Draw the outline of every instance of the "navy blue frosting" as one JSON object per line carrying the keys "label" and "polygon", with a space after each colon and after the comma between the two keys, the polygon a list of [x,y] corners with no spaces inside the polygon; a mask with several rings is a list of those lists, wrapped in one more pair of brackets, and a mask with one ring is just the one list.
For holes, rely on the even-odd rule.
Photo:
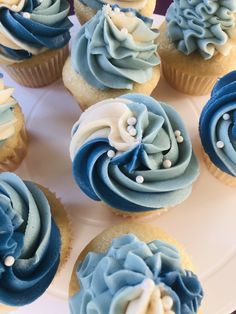
{"label": "navy blue frosting", "polygon": [[[218,168],[232,176],[236,176],[236,71],[233,71],[218,80],[212,92],[210,100],[208,101],[201,114],[199,128],[200,135],[203,147],[211,160]],[[216,144],[219,140],[224,143],[224,148],[218,148]]]}
{"label": "navy blue frosting", "polygon": [[[46,198],[39,188],[31,182],[24,182],[14,174],[10,173],[2,173],[0,176],[0,303],[12,306],[21,306],[32,302],[40,296],[47,289],[54,277],[58,267],[60,259],[60,251],[61,243],[59,230],[51,217],[50,207]],[[5,265],[4,260],[9,256],[13,256],[15,260],[14,265],[10,267]]]}
{"label": "navy blue frosting", "polygon": [[[64,47],[70,41],[70,33],[69,31],[72,26],[72,24],[66,15],[69,10],[69,3],[65,0],[54,0],[49,3],[47,8],[40,8],[40,4],[35,0],[27,0],[21,12],[15,12],[7,8],[0,8],[0,22],[5,29],[19,42],[32,48],[41,49],[58,49]],[[9,48],[0,44],[0,51],[7,57],[18,61],[30,58],[32,57],[32,53],[23,49],[19,50]],[[26,12],[32,14],[32,18],[27,18],[23,16],[22,12]],[[49,14],[47,10],[54,6],[59,9],[52,9]],[[36,19],[38,14],[42,21]],[[60,1],[59,7],[55,4]],[[46,15],[42,17],[44,11]],[[52,23],[55,19],[56,23]]]}

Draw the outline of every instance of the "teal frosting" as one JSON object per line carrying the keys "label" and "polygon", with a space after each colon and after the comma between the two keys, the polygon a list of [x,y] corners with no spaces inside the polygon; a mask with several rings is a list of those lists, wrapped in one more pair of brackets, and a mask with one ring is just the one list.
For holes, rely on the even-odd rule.
{"label": "teal frosting", "polygon": [[174,312],[177,314],[192,314],[197,313],[199,307],[203,296],[203,291],[200,283],[196,276],[192,272],[185,270],[181,267],[181,263],[180,256],[176,248],[164,242],[156,240],[147,244],[139,240],[134,234],[126,234],[114,240],[107,252],[103,253],[90,252],[80,264],[77,270],[77,276],[80,287],[80,291],[70,298],[70,308],[72,314],[124,314],[128,303],[136,298],[135,291],[135,286],[141,283],[147,278],[153,280],[156,285],[161,285],[167,294],[171,296],[174,302]]}
{"label": "teal frosting", "polygon": [[234,27],[235,27],[235,18],[234,14],[236,11],[236,0],[231,0],[174,0],[174,1],[169,8],[166,15],[166,19],[168,24],[168,35],[174,43],[179,51],[183,52],[184,54],[189,55],[195,51],[199,52],[204,59],[208,59],[212,58],[216,51],[216,45],[224,45],[229,38],[228,31]]}
{"label": "teal frosting", "polygon": [[[114,24],[109,16],[106,12],[107,6],[102,9],[87,23],[79,31],[73,44],[71,57],[74,70],[82,76],[89,84],[98,89],[104,90],[108,88],[119,89],[132,89],[134,83],[144,83],[151,79],[153,73],[152,68],[161,62],[156,52],[157,46],[154,42],[158,35],[151,27],[153,21],[140,15],[137,11],[130,9],[121,9],[121,12],[130,12],[138,18],[138,24],[135,30],[135,34],[145,35],[145,41],[136,41],[133,35],[129,34],[123,34]],[[110,8],[111,12],[119,7],[115,6]]]}
{"label": "teal frosting", "polygon": [[[51,209],[47,199],[42,191],[32,182],[22,181],[19,177],[12,173],[1,173],[0,176],[0,303],[6,304],[12,306],[21,306],[32,302],[42,295],[52,281],[59,265],[60,257],[61,240],[59,231],[52,218],[51,213]],[[15,261],[12,266],[6,266],[5,261],[8,256],[14,257]]]}

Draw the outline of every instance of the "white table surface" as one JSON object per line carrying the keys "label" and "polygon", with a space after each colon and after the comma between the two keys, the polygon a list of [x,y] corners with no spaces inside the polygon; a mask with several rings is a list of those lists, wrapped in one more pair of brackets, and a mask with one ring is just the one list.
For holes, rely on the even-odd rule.
{"label": "white table surface", "polygon": [[[74,239],[71,256],[65,268],[49,289],[47,293],[31,305],[23,307],[14,313],[19,314],[69,314],[66,298],[69,279],[73,265],[79,253],[90,240],[102,230],[122,220],[101,207],[99,203],[92,202],[78,190],[73,181],[71,174],[71,165],[68,152],[71,126],[79,117],[80,109],[71,96],[64,88],[61,82],[57,82],[48,87],[39,89],[32,89],[20,87],[5,74],[6,85],[15,87],[15,96],[23,108],[30,137],[30,144],[27,157],[17,172],[23,177],[47,186],[59,196],[68,212],[73,218],[73,226],[72,231]],[[183,243],[191,256],[198,270],[198,274],[203,284],[205,295],[202,309],[204,314],[227,314],[236,309],[236,294],[235,290],[236,276],[236,221],[235,190],[217,181],[207,170],[202,160],[200,143],[197,131],[199,114],[208,97],[190,97],[179,93],[171,88],[162,78],[155,92],[155,97],[171,104],[177,109],[184,119],[193,141],[194,148],[200,160],[201,168],[201,175],[194,187],[190,198],[182,204],[159,217],[144,218],[144,222],[150,222],[159,226],[171,234],[178,240]],[[80,27],[76,22],[72,34]],[[163,18],[159,17],[155,19],[159,23]]]}

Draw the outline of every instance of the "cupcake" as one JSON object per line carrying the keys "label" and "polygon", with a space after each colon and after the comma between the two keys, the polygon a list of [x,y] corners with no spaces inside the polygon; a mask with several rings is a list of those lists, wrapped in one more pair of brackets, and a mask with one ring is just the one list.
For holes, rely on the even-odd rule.
{"label": "cupcake", "polygon": [[133,9],[120,9],[116,6],[106,5],[88,22],[79,31],[73,44],[71,56],[67,60],[63,70],[63,79],[65,85],[75,98],[83,110],[96,102],[109,98],[117,97],[123,94],[128,90],[135,92],[139,92],[150,95],[158,83],[160,75],[159,62],[159,58],[156,52],[157,46],[154,42],[158,35],[157,30],[151,30],[152,20],[142,16]]}
{"label": "cupcake", "polygon": [[222,78],[217,82],[214,88],[210,99],[204,108],[201,114],[199,127],[200,135],[204,151],[204,158],[209,169],[212,174],[226,184],[236,187],[236,71],[233,71]]}
{"label": "cupcake", "polygon": [[27,150],[27,135],[24,121],[24,117],[19,106],[16,101],[12,96],[14,89],[12,88],[8,88],[4,86],[3,76],[0,72],[0,172],[5,171],[13,171],[19,166],[26,154]]}
{"label": "cupcake", "polygon": [[83,113],[73,128],[70,149],[74,179],[82,191],[93,200],[103,202],[116,213],[126,216],[134,216],[160,212],[181,203],[190,195],[193,183],[199,175],[199,168],[197,160],[193,152],[190,138],[182,120],[178,113],[171,107],[152,98],[141,94],[128,94],[118,98],[105,100],[92,106]]}
{"label": "cupcake", "polygon": [[60,203],[50,191],[31,182],[22,180],[14,174],[5,172],[0,174],[0,313],[11,311],[16,307],[22,306],[31,303],[42,295],[51,283],[58,269],[60,270],[66,260],[69,250],[68,220],[65,211]]}
{"label": "cupcake", "polygon": [[92,241],[88,245],[79,256],[73,271],[70,284],[70,306],[71,314],[105,313],[114,314],[149,314],[153,313],[162,314],[190,314],[201,313],[200,307],[203,296],[203,290],[197,277],[193,272],[193,266],[184,249],[176,241],[159,229],[150,225],[131,223],[125,223],[106,230]]}
{"label": "cupcake", "polygon": [[218,78],[235,69],[236,69],[236,0],[231,0],[227,1],[223,0],[211,0],[207,1],[203,0],[187,1],[174,0],[167,12],[166,17],[167,22],[162,25],[160,29],[161,34],[158,41],[160,44],[158,51],[161,58],[163,73],[168,82],[175,88],[184,93],[192,95],[204,95],[210,93]]}
{"label": "cupcake", "polygon": [[0,4],[0,65],[6,65],[5,68],[11,77],[18,83],[28,87],[39,87],[48,85],[61,77],[62,69],[65,61],[68,56],[68,43],[70,39],[70,35],[69,30],[72,25],[67,17],[70,8],[69,3],[65,0],[54,0],[50,1],[46,0],[37,1],[29,0],[18,0],[10,1],[4,0]]}
{"label": "cupcake", "polygon": [[83,24],[92,18],[97,12],[98,11],[102,9],[103,5],[109,4],[112,5],[116,5],[120,7],[121,8],[131,8],[138,11],[141,14],[145,16],[150,16],[153,14],[156,4],[156,0],[121,0],[104,0],[106,1],[100,0],[74,0],[74,5],[75,13],[79,20],[81,24]]}

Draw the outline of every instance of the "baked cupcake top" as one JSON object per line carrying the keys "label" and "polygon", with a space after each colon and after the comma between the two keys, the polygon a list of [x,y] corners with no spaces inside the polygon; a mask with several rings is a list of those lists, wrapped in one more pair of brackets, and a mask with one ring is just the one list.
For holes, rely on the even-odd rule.
{"label": "baked cupcake top", "polygon": [[127,234],[114,239],[110,247],[107,252],[101,253],[90,252],[80,264],[77,270],[77,276],[81,290],[70,299],[71,314],[101,313],[120,314],[191,314],[197,313],[203,296],[203,291],[200,283],[196,275],[189,271],[182,268],[181,261],[179,253],[175,247],[165,242],[157,240],[147,243],[140,241],[134,234]]}
{"label": "baked cupcake top", "polygon": [[214,88],[210,99],[201,113],[199,131],[203,147],[211,160],[218,168],[232,176],[236,176],[236,71],[233,71],[222,78],[218,80]]}
{"label": "baked cupcake top", "polygon": [[40,1],[34,0],[15,0],[7,1],[3,0],[0,4],[0,63],[11,63],[24,60],[30,58],[34,55],[37,55],[48,49],[55,49],[64,47],[69,42],[70,38],[69,30],[72,25],[67,16],[70,8],[69,3],[65,0],[44,0]]}
{"label": "baked cupcake top", "polygon": [[21,306],[32,302],[40,296],[47,288],[50,284],[57,270],[60,258],[60,233],[52,218],[50,206],[44,194],[33,182],[23,181],[13,173],[1,173],[0,176],[0,271],[0,303],[12,306]]}
{"label": "baked cupcake top", "polygon": [[113,5],[117,5],[121,8],[131,8],[136,10],[139,11],[145,7],[148,1],[148,0],[106,0],[77,0],[80,1],[87,6],[95,10],[101,10],[103,6],[103,5],[108,4]]}
{"label": "baked cupcake top", "polygon": [[73,129],[70,150],[73,167],[73,174],[76,181],[84,193],[94,200],[101,200],[114,208],[130,212],[146,211],[173,206],[180,203],[188,197],[191,192],[191,188],[199,173],[199,168],[197,160],[193,152],[190,139],[182,120],[179,115],[173,108],[150,97],[139,94],[128,94],[116,99],[109,99],[93,105],[83,113]]}
{"label": "baked cupcake top", "polygon": [[132,89],[134,83],[144,83],[152,78],[152,68],[160,63],[160,59],[156,52],[157,46],[154,42],[158,35],[157,31],[151,29],[153,20],[142,16],[137,11],[130,9],[121,9],[117,6],[106,5],[88,22],[81,28],[73,44],[71,56],[74,70],[82,76],[87,83],[96,88],[102,90],[110,88],[117,89]]}
{"label": "baked cupcake top", "polygon": [[168,25],[168,35],[178,50],[188,55],[196,51],[205,59],[210,59],[218,52],[224,55],[228,55],[232,46],[232,41],[236,41],[236,14],[236,0],[188,0],[174,0],[167,12],[166,17]]}
{"label": "baked cupcake top", "polygon": [[17,120],[16,119],[13,109],[16,104],[16,101],[12,98],[12,94],[14,90],[13,88],[6,88],[4,85],[3,76],[0,72],[0,146],[9,138],[15,133],[15,125]]}

